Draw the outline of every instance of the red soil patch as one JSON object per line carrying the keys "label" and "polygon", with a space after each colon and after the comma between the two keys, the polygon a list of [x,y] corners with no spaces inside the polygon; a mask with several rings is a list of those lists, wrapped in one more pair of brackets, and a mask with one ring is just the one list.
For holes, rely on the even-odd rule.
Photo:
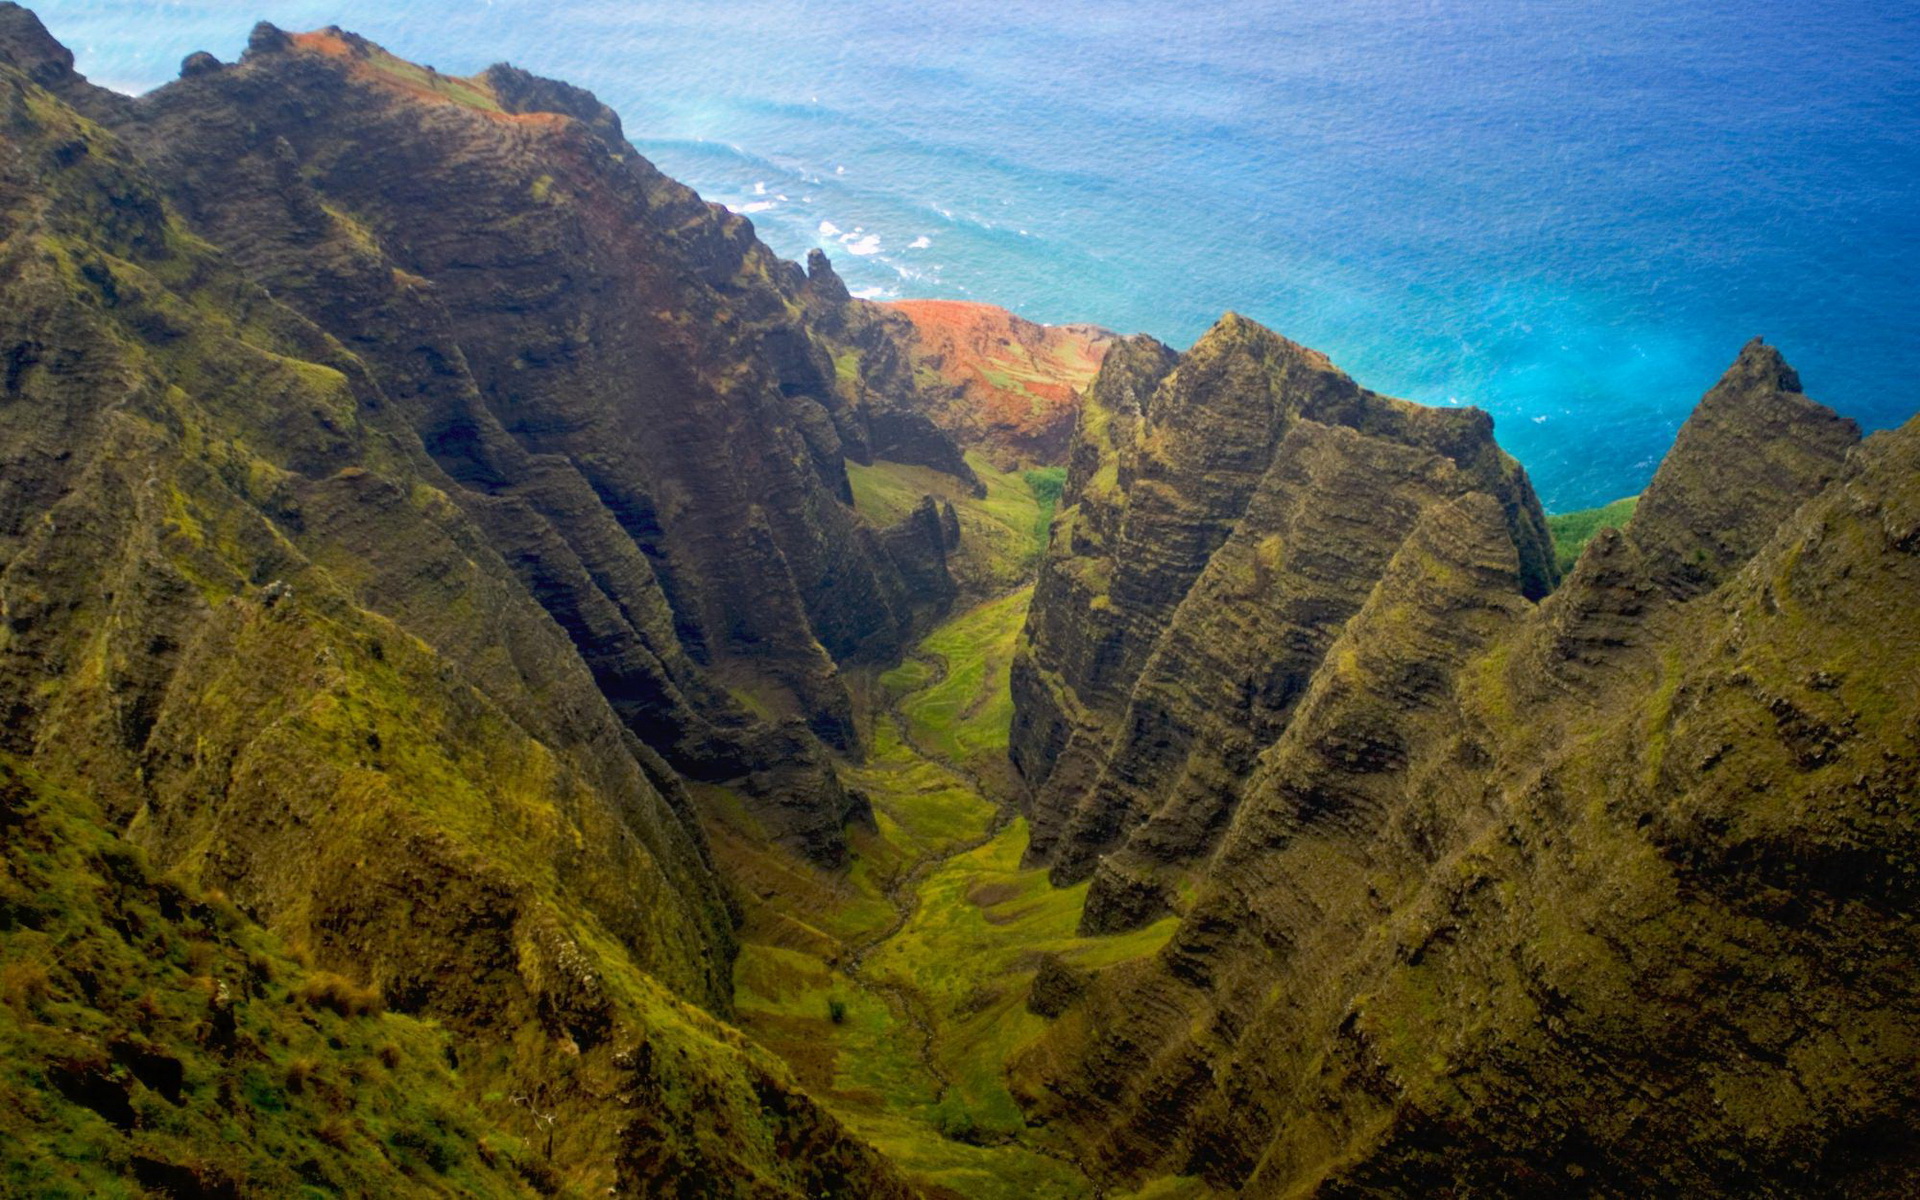
{"label": "red soil patch", "polygon": [[498,102],[484,77],[447,77],[392,55],[378,46],[356,36],[329,29],[288,35],[295,49],[344,61],[356,78],[421,101],[458,106],[505,123],[551,127],[563,126],[569,118],[559,114],[543,113],[516,114],[478,105],[453,93],[466,90],[490,104]]}
{"label": "red soil patch", "polygon": [[1062,462],[1078,410],[1079,394],[1091,382],[1114,335],[1091,325],[1042,326],[995,306],[964,301],[909,300],[887,305],[912,321],[917,342],[915,353],[916,366],[933,373],[953,390],[951,399],[933,418],[968,447],[981,449],[1002,468]]}

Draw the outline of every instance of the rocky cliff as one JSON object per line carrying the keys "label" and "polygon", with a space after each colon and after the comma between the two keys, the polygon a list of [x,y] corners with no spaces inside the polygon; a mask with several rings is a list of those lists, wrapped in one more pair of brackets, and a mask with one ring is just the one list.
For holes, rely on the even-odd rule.
{"label": "rocky cliff", "polygon": [[[911,453],[874,433],[895,426],[880,400],[911,384],[841,377],[822,327],[849,301],[827,296],[753,238],[751,227],[658,173],[626,144],[617,118],[586,93],[502,66],[470,81],[439,77],[340,30],[293,36],[262,26],[242,64],[196,63],[179,82],[107,117],[141,154],[187,220],[261,283],[361,358],[493,543],[573,640],[630,727],[689,778],[744,781],[775,833],[829,863],[840,857],[838,827],[856,815],[808,733],[841,750],[855,750],[840,662],[890,660],[938,598],[917,596],[880,540],[850,512],[844,458]],[[951,444],[921,429],[936,465],[965,470]]]}
{"label": "rocky cliff", "polygon": [[[624,146],[616,119],[584,93],[503,68],[475,80],[445,79],[338,31],[296,37],[262,26],[241,65],[194,56],[177,84],[136,102],[91,88],[28,12],[0,6],[0,348],[0,755],[51,795],[74,795],[189,896],[218,891],[310,980],[257,989],[236,976],[230,941],[158,976],[151,1042],[205,1042],[214,1020],[167,989],[232,996],[232,1022],[277,1030],[296,995],[333,995],[356,1014],[380,1005],[450,1031],[446,1111],[517,1141],[531,1186],[699,1195],[904,1194],[894,1172],[800,1093],[783,1067],[729,1030],[733,921],[682,780],[729,780],[753,800],[764,834],[829,865],[845,856],[840,827],[865,811],[836,779],[830,752],[857,753],[837,664],[886,658],[952,595],[939,520],[876,530],[849,507],[844,456],[870,450],[878,386],[845,387],[809,314],[806,277]],[[114,1056],[134,1015],[38,909],[8,902],[4,948],[9,979],[39,971],[8,1032],[67,1022],[84,1079],[59,1094],[109,1123],[94,1170],[198,1181],[212,1195],[275,1189],[264,1161],[189,1162]],[[249,1105],[282,1105],[295,1132],[437,1176],[461,1162],[377,1136],[345,1086],[324,1105],[274,1098],[303,1086],[278,1078]],[[7,1156],[32,1180],[86,1179],[60,1137]],[[68,868],[34,855],[9,864],[11,887],[33,881]],[[137,923],[91,933],[139,947],[169,934]],[[322,1074],[348,1070],[339,1038],[316,1052]],[[233,1085],[188,1069],[183,1096]]]}
{"label": "rocky cliff", "polygon": [[[1016,1069],[1035,1112],[1071,1127],[1089,1157],[1124,1174],[1171,1169],[1247,1195],[1904,1195],[1914,1188],[1920,1000],[1911,967],[1920,680],[1920,423],[1870,439],[1805,396],[1775,350],[1754,342],[1701,404],[1626,529],[1600,532],[1561,587],[1540,601],[1508,509],[1488,490],[1425,475],[1433,499],[1390,472],[1383,503],[1410,503],[1365,586],[1321,601],[1348,611],[1296,693],[1278,738],[1261,747],[1164,953],[1096,979]],[[1352,535],[1320,554],[1358,555],[1371,539]],[[1223,642],[1261,635],[1238,622],[1216,626]],[[1307,640],[1292,625],[1278,661]],[[1355,437],[1326,430],[1319,451]],[[1288,541],[1283,570],[1308,547]]]}
{"label": "rocky cliff", "polygon": [[1182,356],[1142,337],[1116,343],[1087,397],[1070,456],[1068,480],[1014,674],[1013,759],[1033,788],[1031,858],[1051,864],[1059,884],[1094,876],[1087,929],[1134,927],[1163,912],[1173,885],[1167,871],[1193,866],[1213,849],[1232,817],[1255,759],[1278,739],[1345,623],[1360,609],[1424,514],[1473,493],[1493,497],[1515,562],[1515,595],[1538,598],[1554,581],[1544,517],[1522,471],[1493,442],[1491,421],[1477,410],[1424,408],[1364,391],[1319,355],[1231,314]]}
{"label": "rocky cliff", "polygon": [[[802,269],[647,163],[591,94],[508,67],[448,78],[345,32],[256,29],[242,62],[192,55],[177,82],[138,100],[93,88],[29,12],[0,2],[0,1055],[0,1192],[40,1195],[482,1194],[907,1198],[921,1180],[1008,1196],[1145,1186],[1152,1195],[1910,1195],[1920,1188],[1920,1005],[1911,958],[1920,856],[1920,423],[1863,440],[1757,340],[1705,397],[1636,507],[1592,516],[1565,579],[1532,489],[1477,410],[1425,408],[1366,391],[1314,352],[1231,314],[1187,352],[983,314],[858,302],[817,252]],[[1052,510],[1056,472],[1011,472],[1060,452],[1069,465],[1032,601],[1017,586]],[[1026,822],[983,797],[1026,785]],[[992,598],[921,637],[955,597]]]}

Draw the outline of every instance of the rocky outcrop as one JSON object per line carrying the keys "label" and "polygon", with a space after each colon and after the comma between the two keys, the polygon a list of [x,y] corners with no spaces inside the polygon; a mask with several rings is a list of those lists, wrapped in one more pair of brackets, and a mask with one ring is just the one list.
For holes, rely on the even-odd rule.
{"label": "rocky outcrop", "polygon": [[929,414],[937,425],[965,447],[979,450],[1003,470],[1063,463],[1070,447],[1081,394],[1092,381],[1115,334],[1092,325],[1039,325],[992,305],[962,301],[912,300],[887,303],[886,308],[911,322],[911,358],[918,371],[943,385]]}
{"label": "rocky outcrop", "polygon": [[[1599,534],[1559,590],[1533,605],[1503,505],[1476,490],[1427,506],[1309,678],[1279,739],[1262,751],[1171,944],[1146,967],[1107,973],[1019,1066],[1035,1114],[1072,1127],[1087,1160],[1203,1175],[1212,1186],[1251,1195],[1501,1194],[1898,1195],[1914,1188],[1915,1083],[1904,1065],[1920,1038],[1920,999],[1902,949],[1913,935],[1914,796],[1920,642],[1905,619],[1920,601],[1920,423],[1854,445],[1849,427],[1803,397],[1775,351],[1753,344],[1702,404],[1627,529]],[[1708,478],[1746,498],[1736,510],[1717,505]]]}
{"label": "rocky outcrop", "polygon": [[1026,1006],[1029,1012],[1048,1018],[1058,1018],[1084,994],[1088,981],[1086,974],[1062,961],[1058,955],[1046,954],[1041,957],[1030,986]]}
{"label": "rocky outcrop", "polygon": [[861,434],[852,440],[848,457],[864,464],[880,459],[929,467],[962,480],[976,496],[983,497],[986,489],[965,461],[963,443],[940,423],[941,389],[928,387],[915,367],[913,325],[886,307],[852,297],[825,254],[817,249],[809,252],[804,296],[811,323],[832,352],[835,370],[854,393],[865,423]]}
{"label": "rocky outcrop", "polygon": [[1650,574],[1682,597],[1712,588],[1753,555],[1789,509],[1818,492],[1839,473],[1846,453],[1860,438],[1857,425],[1805,397],[1797,375],[1776,350],[1755,338],[1692,414],[1635,511],[1635,542],[1645,556]]}
{"label": "rocky outcrop", "polygon": [[1088,878],[1106,854],[1088,904],[1088,931],[1109,931],[1124,912],[1143,920],[1160,909],[1104,893],[1140,890],[1149,874],[1200,862],[1227,828],[1256,757],[1279,738],[1327,652],[1425,512],[1475,492],[1495,498],[1516,557],[1516,595],[1539,597],[1553,583],[1551,551],[1542,515],[1523,472],[1494,445],[1490,420],[1476,410],[1428,409],[1366,392],[1315,353],[1231,314],[1182,357],[1144,338],[1117,343],[1089,394],[1071,454],[1068,483],[1015,672],[1014,760],[1033,787],[1031,860],[1048,863],[1060,884]]}

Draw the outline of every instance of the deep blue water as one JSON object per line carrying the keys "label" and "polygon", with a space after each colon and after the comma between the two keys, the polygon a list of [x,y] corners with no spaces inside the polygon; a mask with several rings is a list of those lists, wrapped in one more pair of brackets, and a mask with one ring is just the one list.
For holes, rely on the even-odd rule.
{"label": "deep blue water", "polygon": [[584,0],[376,3],[365,0],[61,0],[34,5],[96,81],[134,92],[163,83],[193,49],[236,57],[256,17],[297,29],[339,23],[448,73],[469,73],[501,58],[591,87],[622,113],[638,148],[708,197],[749,213],[767,242],[791,257],[823,244],[853,288],[870,295],[976,297],[1045,321],[1087,320],[1185,345],[1231,308],[1327,352],[1366,385],[1415,400],[1487,406],[1552,510],[1580,507],[1639,490],[1692,404],[1755,333],[1782,347],[1814,396],[1875,428],[1901,422],[1920,400],[1920,7],[1911,0],[1480,0],[1058,0],[1030,3]]}

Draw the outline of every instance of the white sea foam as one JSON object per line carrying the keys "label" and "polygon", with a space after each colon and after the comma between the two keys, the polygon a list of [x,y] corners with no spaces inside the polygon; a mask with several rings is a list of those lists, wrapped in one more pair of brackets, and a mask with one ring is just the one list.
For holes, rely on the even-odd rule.
{"label": "white sea foam", "polygon": [[756,181],[753,186],[754,195],[766,195],[766,186],[764,181]]}
{"label": "white sea foam", "polygon": [[877,253],[881,247],[881,237],[876,234],[867,234],[851,241],[843,240],[851,254],[858,256],[869,256]]}
{"label": "white sea foam", "polygon": [[931,247],[931,242],[929,237],[925,235],[921,235],[908,245],[907,249],[925,249]]}
{"label": "white sea foam", "polygon": [[737,211],[744,214],[750,214],[770,210],[777,206],[775,201],[757,201],[741,206]]}
{"label": "white sea foam", "polygon": [[869,300],[874,300],[896,298],[899,294],[897,290],[878,286],[871,286],[852,290],[851,294],[857,298]]}
{"label": "white sea foam", "polygon": [[818,227],[818,232],[825,237],[836,237],[841,234],[841,230],[834,224],[830,221],[822,220]]}

